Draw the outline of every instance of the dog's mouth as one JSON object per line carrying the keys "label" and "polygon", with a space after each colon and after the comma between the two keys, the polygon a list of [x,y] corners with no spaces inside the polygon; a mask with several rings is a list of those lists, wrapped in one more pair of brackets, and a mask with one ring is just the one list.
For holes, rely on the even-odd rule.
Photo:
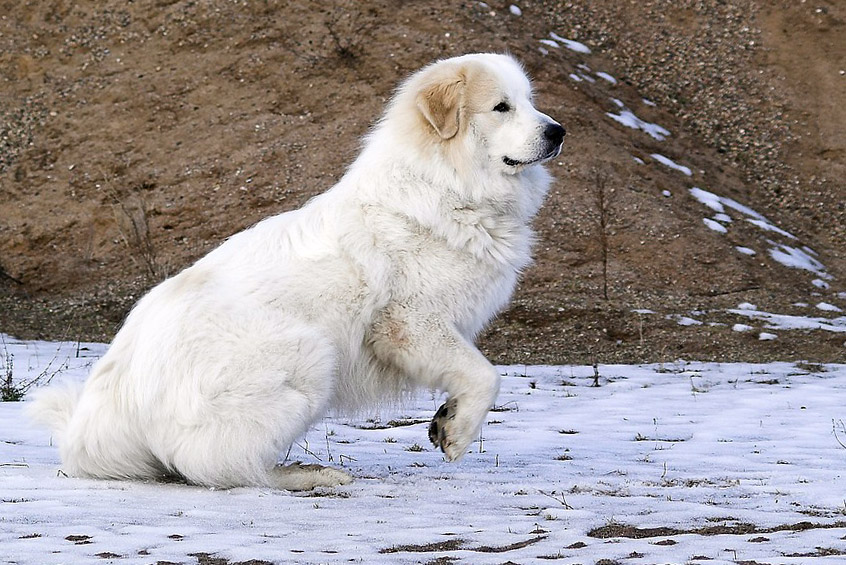
{"label": "dog's mouth", "polygon": [[526,166],[542,162],[555,157],[559,155],[562,149],[563,143],[553,148],[545,154],[529,160],[521,160],[513,159],[507,156],[503,156],[502,160],[505,165],[512,167]]}
{"label": "dog's mouth", "polygon": [[530,164],[537,161],[522,161],[513,159],[503,155],[502,161],[508,166],[513,167]]}

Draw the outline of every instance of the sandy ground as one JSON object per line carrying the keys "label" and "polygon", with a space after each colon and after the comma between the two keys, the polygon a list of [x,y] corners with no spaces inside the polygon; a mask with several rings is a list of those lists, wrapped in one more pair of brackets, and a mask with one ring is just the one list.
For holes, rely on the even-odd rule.
{"label": "sandy ground", "polygon": [[[839,2],[667,1],[646,3],[592,2],[531,2],[516,16],[505,3],[359,1],[353,10],[344,2],[72,2],[35,0],[1,10],[0,35],[0,329],[20,336],[108,340],[140,293],[202,255],[229,235],[268,215],[296,207],[337,180],[399,80],[432,59],[473,51],[508,50],[523,60],[534,78],[540,106],[568,127],[564,155],[550,166],[557,181],[538,219],[537,263],[526,273],[513,305],[481,340],[486,352],[498,363],[660,361],[681,357],[718,360],[844,360],[843,335],[821,331],[795,331],[771,342],[730,329],[738,320],[725,312],[743,302],[786,315],[823,301],[845,308],[846,224],[844,205],[846,6]],[[740,218],[725,235],[715,233],[702,221],[709,212],[687,192],[698,186],[748,205],[796,238],[795,248],[810,247],[826,269],[828,289],[813,285],[817,274],[779,264],[769,253],[771,236]],[[671,133],[662,141],[608,118],[619,109],[614,98],[645,122],[659,124]],[[599,234],[596,192],[601,181],[609,193],[606,238]],[[590,55],[543,43],[552,32],[590,47]],[[690,177],[656,163],[651,155],[659,153],[691,169]],[[701,325],[679,326],[675,316],[699,312]],[[607,276],[603,276],[602,241],[607,241]],[[736,252],[739,245],[758,250],[753,258]]]}

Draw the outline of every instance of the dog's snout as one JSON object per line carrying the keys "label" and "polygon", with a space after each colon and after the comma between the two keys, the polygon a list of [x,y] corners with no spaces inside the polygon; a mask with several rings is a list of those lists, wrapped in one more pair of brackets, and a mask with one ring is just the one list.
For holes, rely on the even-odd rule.
{"label": "dog's snout", "polygon": [[566,131],[560,124],[556,123],[551,123],[546,126],[544,132],[544,136],[551,142],[556,146],[561,144],[565,135]]}

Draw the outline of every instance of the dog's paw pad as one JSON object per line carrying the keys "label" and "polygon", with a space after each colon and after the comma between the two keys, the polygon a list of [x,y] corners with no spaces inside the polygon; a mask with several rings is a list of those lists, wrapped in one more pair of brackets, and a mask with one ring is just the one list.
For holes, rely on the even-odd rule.
{"label": "dog's paw pad", "polygon": [[428,429],[429,438],[432,444],[444,451],[449,444],[447,428],[447,423],[455,418],[455,413],[456,403],[455,399],[450,399],[438,408]]}

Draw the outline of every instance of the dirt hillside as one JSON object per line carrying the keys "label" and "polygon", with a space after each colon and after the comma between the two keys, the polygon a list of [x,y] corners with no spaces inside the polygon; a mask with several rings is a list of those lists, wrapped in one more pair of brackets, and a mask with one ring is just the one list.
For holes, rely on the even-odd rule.
{"label": "dirt hillside", "polygon": [[[526,273],[512,305],[480,340],[493,361],[507,363],[639,362],[677,359],[846,361],[846,293],[846,4],[839,2],[681,0],[516,3],[365,1],[361,2],[101,1],[31,0],[0,4],[0,132],[0,332],[29,337],[108,340],[131,306],[150,286],[191,263],[233,233],[269,215],[294,208],[333,184],[356,154],[359,142],[402,77],[434,59],[475,51],[509,51],[521,59],[534,79],[539,106],[568,129],[563,155],[549,166],[557,179],[537,223],[536,264]],[[775,330],[748,314],[751,305],[759,312],[827,319],[829,330]]]}

